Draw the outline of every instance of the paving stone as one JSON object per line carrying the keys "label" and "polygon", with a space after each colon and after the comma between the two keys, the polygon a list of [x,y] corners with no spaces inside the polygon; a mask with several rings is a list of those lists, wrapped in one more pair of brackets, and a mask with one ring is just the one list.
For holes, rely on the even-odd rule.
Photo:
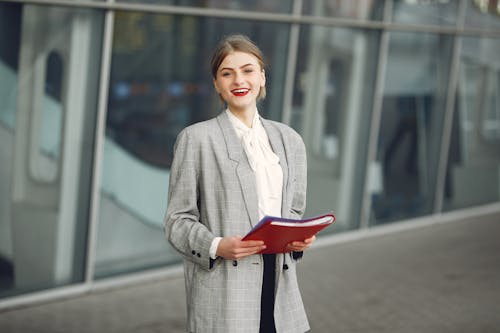
{"label": "paving stone", "polygon": [[[313,332],[374,333],[378,332],[431,333],[489,333],[500,332],[500,214],[439,224],[332,245],[313,248],[308,250],[298,268],[299,282]],[[179,275],[162,280],[83,295],[67,299],[0,312],[0,333],[37,333],[106,332],[135,333],[184,332],[186,318],[183,276]]]}

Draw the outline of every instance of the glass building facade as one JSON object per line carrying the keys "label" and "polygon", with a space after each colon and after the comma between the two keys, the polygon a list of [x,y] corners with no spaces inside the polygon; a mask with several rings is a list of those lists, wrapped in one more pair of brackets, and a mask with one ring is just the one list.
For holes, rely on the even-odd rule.
{"label": "glass building facade", "polygon": [[0,1],[0,308],[64,294],[85,292],[104,282],[112,284],[117,279],[166,270],[179,264],[180,258],[167,243],[162,231],[174,139],[183,127],[215,116],[223,110],[210,77],[209,59],[216,42],[229,33],[247,33],[266,54],[267,96],[258,109],[264,117],[289,124],[301,134],[308,149],[308,216],[332,210],[337,216],[336,226],[321,234],[364,231],[382,224],[439,218],[449,212],[500,208],[500,1],[273,0],[65,1]]}

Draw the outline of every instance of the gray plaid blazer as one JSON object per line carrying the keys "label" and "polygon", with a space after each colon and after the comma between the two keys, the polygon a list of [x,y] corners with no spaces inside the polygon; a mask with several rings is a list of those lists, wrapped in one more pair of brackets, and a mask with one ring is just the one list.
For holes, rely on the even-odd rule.
{"label": "gray plaid blazer", "polygon": [[[254,255],[235,261],[209,258],[209,250],[212,240],[217,236],[245,235],[258,221],[257,193],[255,179],[241,144],[226,113],[222,112],[218,117],[189,126],[178,135],[174,151],[174,159],[171,169],[168,206],[165,219],[165,233],[169,243],[184,257],[184,266],[189,332],[250,332],[255,333],[259,332],[261,292],[263,273],[263,260],[261,255]],[[304,143],[299,135],[291,128],[278,122],[262,119],[262,123],[268,135],[271,146],[280,159],[283,170],[283,188],[282,217],[300,218],[305,208],[306,180],[306,155]],[[296,279],[296,260],[289,253],[276,256],[276,295],[274,315],[277,332],[302,333],[310,329]]]}

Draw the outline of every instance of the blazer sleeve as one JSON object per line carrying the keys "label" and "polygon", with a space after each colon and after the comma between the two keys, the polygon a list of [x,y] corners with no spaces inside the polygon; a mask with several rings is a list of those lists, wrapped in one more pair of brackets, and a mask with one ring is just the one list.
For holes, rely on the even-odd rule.
{"label": "blazer sleeve", "polygon": [[305,211],[306,203],[307,179],[307,160],[305,144],[300,136],[296,133],[297,141],[295,146],[296,150],[293,163],[294,172],[293,177],[293,181],[295,182],[294,191],[292,194],[292,199],[291,210],[290,212],[294,218],[301,219]]}
{"label": "blazer sleeve", "polygon": [[[295,182],[294,191],[292,194],[291,214],[293,218],[300,219],[302,218],[305,210],[306,204],[307,178],[307,158],[305,145],[300,135],[296,134],[296,145],[294,145],[297,149],[295,153],[293,164],[294,166],[294,177],[293,181]],[[294,252],[289,255],[296,261],[300,260],[303,256],[303,252]]]}
{"label": "blazer sleeve", "polygon": [[199,189],[198,186],[198,174],[196,154],[196,147],[187,130],[183,130],[178,136],[174,148],[174,156],[171,168],[168,201],[168,205],[164,223],[165,236],[171,245],[186,259],[200,265],[203,268],[208,270],[212,268],[213,264],[209,254],[210,245],[215,237],[208,229],[205,225],[200,222],[200,214],[198,204]]}

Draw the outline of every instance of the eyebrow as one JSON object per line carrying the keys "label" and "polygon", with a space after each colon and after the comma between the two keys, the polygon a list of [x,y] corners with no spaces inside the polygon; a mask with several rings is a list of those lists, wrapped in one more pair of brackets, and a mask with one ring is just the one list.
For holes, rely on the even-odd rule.
{"label": "eyebrow", "polygon": [[[249,63],[246,64],[241,66],[238,68],[243,68],[249,66],[255,66],[255,64]],[[234,68],[228,67],[223,67],[225,68],[220,68],[219,71],[226,70],[234,70]]]}

